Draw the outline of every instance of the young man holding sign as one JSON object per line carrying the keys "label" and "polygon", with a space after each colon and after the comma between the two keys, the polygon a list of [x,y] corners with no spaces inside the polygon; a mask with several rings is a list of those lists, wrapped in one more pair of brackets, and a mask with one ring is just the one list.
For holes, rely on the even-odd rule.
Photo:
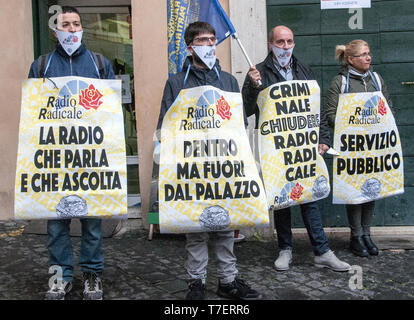
{"label": "young man holding sign", "polygon": [[[190,279],[189,290],[184,299],[193,300],[206,299],[205,281],[207,273],[209,237],[214,244],[215,253],[218,261],[218,274],[219,282],[217,294],[223,297],[237,299],[260,299],[261,295],[237,277],[236,258],[233,251],[234,239],[234,230],[228,230],[230,222],[229,212],[234,210],[235,204],[227,206],[231,201],[245,203],[246,200],[230,196],[234,189],[225,189],[228,194],[221,193],[221,180],[225,180],[225,172],[209,182],[208,177],[212,175],[214,165],[219,164],[221,159],[230,154],[236,156],[241,151],[235,142],[237,137],[224,141],[229,137],[221,136],[217,139],[217,131],[229,125],[235,130],[239,130],[239,125],[243,126],[242,108],[230,109],[231,101],[224,97],[234,97],[239,91],[237,80],[227,72],[222,71],[215,55],[216,35],[215,29],[209,24],[204,22],[195,22],[188,25],[184,35],[185,41],[192,56],[187,57],[182,71],[167,80],[164,91],[158,125],[161,130],[160,192],[160,229],[169,232],[184,229],[194,231],[186,234],[186,243],[187,259],[185,265]],[[240,176],[247,174],[248,169],[238,165],[230,166],[226,160],[227,168]],[[173,171],[167,175],[169,162],[173,163],[172,168],[177,167],[181,168],[179,173]],[[191,171],[184,169],[189,162],[182,164],[192,158]],[[178,137],[184,137],[184,149],[174,153],[183,146]],[[171,152],[165,151],[169,145],[173,146]],[[192,93],[200,87],[201,93]],[[222,92],[223,96],[217,96],[218,90]],[[217,109],[211,107],[217,103]]]}
{"label": "young man holding sign", "polygon": [[[82,42],[82,36],[83,30],[80,15],[75,7],[61,7],[62,11],[57,15],[57,26],[54,30],[54,34],[58,41],[56,48],[53,52],[42,56],[33,62],[30,69],[29,78],[46,78],[72,76],[79,76],[89,78],[116,79],[110,62],[101,55],[95,62],[96,55],[89,51]],[[55,220],[47,220],[49,263],[53,270],[62,276],[63,280],[49,281],[50,289],[44,297],[48,300],[63,300],[72,287],[73,259],[73,253],[70,235],[70,227],[71,219],[63,219]],[[103,296],[101,277],[104,266],[104,260],[102,248],[102,220],[95,218],[84,218],[80,219],[82,226],[82,237],[79,261],[84,276],[84,300],[101,300]]]}
{"label": "young man holding sign", "polygon": [[[298,167],[296,172],[292,171],[296,164],[320,157],[329,149],[329,134],[324,116],[319,120],[319,109],[314,115],[309,115],[310,108],[309,99],[299,99],[300,96],[312,96],[307,83],[291,82],[297,80],[315,80],[312,71],[291,54],[295,45],[293,32],[285,26],[277,26],[270,31],[268,42],[270,52],[263,62],[250,68],[245,80],[242,91],[244,105],[247,116],[256,114],[256,127],[261,129],[259,134],[270,136],[270,133],[279,132],[279,136],[274,136],[274,144],[273,148],[286,150],[289,144],[295,146],[303,145],[305,140],[311,140],[316,147],[309,149],[293,148],[293,152],[285,152],[282,157],[287,168],[286,175],[279,178],[274,178],[281,173],[281,156],[277,155],[271,161],[269,165],[275,168],[272,174],[274,183],[277,184],[284,179],[288,181],[283,188],[270,204],[279,210],[274,211],[275,223],[280,251],[279,256],[275,262],[276,270],[281,271],[288,270],[292,259],[292,247],[291,214],[288,202],[298,201],[304,188],[296,181],[299,180],[303,185],[309,177],[316,175],[315,165],[302,169]],[[301,212],[315,255],[314,261],[317,266],[330,268],[335,271],[346,271],[350,270],[350,265],[338,259],[329,248],[327,239],[324,232],[320,213],[316,200],[301,204]],[[274,115],[271,121],[263,122],[259,127],[259,119],[264,118],[263,109],[259,109],[259,93],[272,86],[270,96],[274,99],[272,110],[276,104],[277,115],[291,114],[289,118],[284,118]],[[303,133],[296,133],[296,140],[287,128],[288,126],[292,131],[294,126],[305,128],[319,128],[319,142],[316,129]],[[321,176],[319,180],[323,186],[321,193],[324,198],[329,192],[328,177]],[[270,186],[265,184],[269,198]],[[265,152],[261,157],[269,157]],[[290,103],[288,108],[286,100]],[[319,106],[319,100],[315,104]],[[280,83],[280,86],[273,86]],[[289,102],[289,97],[293,97]],[[296,186],[292,181],[295,180]]]}

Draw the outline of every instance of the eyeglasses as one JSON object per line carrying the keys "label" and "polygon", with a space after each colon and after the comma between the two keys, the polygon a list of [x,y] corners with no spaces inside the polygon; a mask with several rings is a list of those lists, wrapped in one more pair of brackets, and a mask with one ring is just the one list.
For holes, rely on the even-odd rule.
{"label": "eyeglasses", "polygon": [[216,36],[213,36],[209,37],[200,37],[194,38],[193,42],[206,43],[211,42],[215,43],[217,41],[217,37]]}
{"label": "eyeglasses", "polygon": [[355,55],[352,57],[359,58],[359,57],[366,58],[368,56],[372,58],[373,57],[372,53],[364,53],[360,55]]}

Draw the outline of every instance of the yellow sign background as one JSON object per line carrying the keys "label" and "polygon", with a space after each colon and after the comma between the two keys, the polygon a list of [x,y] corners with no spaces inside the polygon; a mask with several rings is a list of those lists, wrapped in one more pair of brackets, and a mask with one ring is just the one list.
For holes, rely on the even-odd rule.
{"label": "yellow sign background", "polygon": [[[48,79],[29,79],[24,81],[22,88],[22,99],[15,190],[15,219],[54,219],[63,217],[57,214],[57,208],[64,209],[66,215],[70,215],[70,205],[75,209],[73,217],[77,217],[81,210],[83,216],[91,217],[108,218],[127,215],[127,190],[125,146],[123,116],[121,105],[121,80],[103,80],[78,77],[60,77]],[[92,184],[96,187],[97,179],[93,180],[86,191],[81,190],[75,191],[62,191],[65,174],[72,178],[74,174],[80,175],[85,172],[90,173],[94,172],[108,174],[114,177],[117,172],[121,188],[101,190],[100,184],[96,190],[89,188]],[[104,135],[103,140],[99,145],[93,139],[84,144],[59,144],[59,127],[65,127],[69,133],[74,126],[77,131],[79,127],[92,128],[101,127]],[[90,151],[95,150],[97,162],[101,157],[104,149],[106,153],[106,159],[109,166],[83,168],[78,166],[72,167],[68,160],[68,168],[65,167],[64,151],[70,149],[72,154],[79,153],[83,159],[85,149]],[[52,112],[57,110],[56,104],[48,106],[49,97],[55,97],[55,102],[63,92],[68,93],[67,99],[73,99],[72,106],[59,108],[59,111],[71,112],[77,112],[81,119],[43,119],[47,115],[40,117],[41,109]],[[60,164],[52,167],[37,168],[34,161],[36,150],[60,150]],[[102,94],[97,109],[92,108],[88,110],[79,104],[79,96],[83,87],[92,85]],[[33,179],[35,174],[47,175],[54,174],[58,176],[58,191],[35,192],[31,186],[32,178],[36,187],[41,186],[40,179]],[[46,140],[48,132],[54,132],[55,143],[42,143]],[[108,184],[109,178],[105,175],[105,182],[107,186],[113,186],[114,179]],[[37,158],[38,163],[45,159],[43,155]],[[27,175],[27,182],[22,181],[22,175]],[[70,178],[72,190],[76,183]],[[41,129],[43,126],[43,134],[39,134]],[[81,166],[86,162],[82,160]],[[82,180],[86,185],[86,179]]]}
{"label": "yellow sign background", "polygon": [[[390,196],[404,193],[403,155],[402,154],[401,143],[394,117],[382,92],[355,93],[341,94],[340,93],[335,123],[334,144],[334,149],[341,154],[334,157],[333,168],[333,203],[338,204],[359,204]],[[388,171],[353,174],[348,174],[346,169],[338,173],[338,162],[352,161],[354,159],[380,158],[385,156],[397,154],[401,162],[398,168]],[[375,150],[375,147],[368,151],[366,140],[364,144],[364,150],[356,150],[356,140],[353,144],[353,151],[341,151],[341,135],[358,135],[360,136],[380,134],[393,131],[395,132],[395,147],[389,145],[383,149]],[[382,100],[382,105],[380,108],[380,103],[373,103],[374,107],[371,116],[367,112],[365,122],[377,122],[372,124],[357,123],[362,117],[364,106],[368,101],[379,101]],[[361,109],[360,114],[356,114],[356,107]],[[389,140],[390,136],[386,140],[386,134],[384,134],[384,141]],[[349,138],[346,145],[350,145]],[[354,123],[349,123],[351,119]],[[347,165],[346,168],[352,168]]]}
{"label": "yellow sign background", "polygon": [[[322,156],[318,154],[320,111],[320,88],[315,80],[307,81],[298,81],[294,80],[278,83],[268,87],[260,92],[257,103],[260,111],[259,126],[259,151],[264,184],[266,191],[268,205],[278,209],[318,200],[327,197],[330,191],[328,170]],[[297,142],[302,138],[296,138],[300,135],[313,137],[300,146],[289,144],[289,136]],[[282,104],[286,103],[289,112],[278,114],[276,108],[276,103]],[[302,161],[296,155],[305,159],[305,149],[312,150],[312,160]],[[303,122],[293,130],[288,129],[287,120],[293,122],[296,118],[296,123]],[[275,137],[284,143],[284,148],[276,148]],[[287,154],[292,155],[293,160],[284,160]],[[306,118],[306,127],[304,122]]]}
{"label": "yellow sign background", "polygon": [[[237,93],[226,92],[211,86],[205,86],[182,90],[177,98],[164,117],[161,132],[161,145],[159,179],[159,219],[161,233],[180,233],[231,230],[247,227],[267,226],[269,222],[265,193],[250,147],[244,124],[241,94]],[[199,156],[194,153],[194,142],[192,154],[185,154],[184,143],[199,141],[217,141],[231,145],[230,140],[234,141],[238,152],[229,153],[211,152]],[[234,163],[243,163],[243,170],[244,176],[234,176],[213,178],[210,172],[204,177],[204,163],[216,164],[217,160],[221,165],[227,161]],[[253,189],[260,193],[257,197],[234,198],[229,197],[218,199],[217,194],[224,195],[223,191],[227,182],[231,186],[232,194],[236,193],[234,185],[243,181],[254,182],[257,188]],[[199,176],[178,177],[177,170],[177,164],[183,164],[196,165]],[[205,187],[211,186],[214,196],[207,196],[207,191],[199,195],[197,200],[196,183]],[[189,128],[190,123],[204,123],[204,128],[184,130],[184,123]],[[228,106],[220,117],[217,107],[219,100]],[[177,198],[178,185],[182,186],[185,196]],[[174,199],[170,200],[170,190],[175,190]],[[204,217],[211,218],[211,225],[204,221]],[[219,127],[207,128],[210,124],[218,125]],[[199,119],[194,118],[197,109]],[[215,217],[219,219],[221,223],[214,221]],[[201,112],[203,104],[205,113]],[[187,193],[184,188],[189,188]]]}

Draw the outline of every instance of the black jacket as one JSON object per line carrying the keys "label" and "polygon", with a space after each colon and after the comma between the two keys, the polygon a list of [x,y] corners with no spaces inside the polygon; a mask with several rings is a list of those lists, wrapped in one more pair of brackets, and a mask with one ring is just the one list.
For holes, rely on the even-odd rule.
{"label": "black jacket", "polygon": [[[256,65],[256,69],[260,72],[262,81],[262,86],[256,88],[251,81],[249,76],[247,74],[242,89],[243,103],[247,117],[256,114],[256,128],[258,127],[259,115],[259,109],[257,105],[257,98],[260,91],[276,83],[286,81],[282,75],[277,70],[274,65],[273,58],[273,53],[270,52],[264,61]],[[292,62],[293,80],[315,80],[315,77],[311,69],[303,64],[292,54]],[[330,136],[326,119],[325,114],[321,112],[320,131],[319,143],[322,144],[330,145]]]}
{"label": "black jacket", "polygon": [[[64,51],[63,47],[59,44],[56,45],[56,49],[51,60],[50,65],[45,76],[50,77],[77,76],[92,78],[100,78],[99,70],[97,71],[94,64],[92,53],[86,48],[85,44],[83,44],[70,56]],[[38,78],[40,77],[38,64],[40,63],[40,57],[32,63],[29,73],[29,78]],[[104,58],[104,61],[106,73],[103,78],[106,79],[115,79],[114,71],[111,64],[108,59]]]}
{"label": "black jacket", "polygon": [[[162,122],[165,115],[168,110],[174,102],[179,93],[183,89],[187,89],[201,86],[210,85],[229,92],[240,92],[240,90],[236,78],[227,72],[221,70],[218,60],[216,60],[216,63],[213,69],[202,69],[198,68],[192,64],[192,58],[190,55],[185,61],[182,72],[176,74],[168,79],[165,86],[162,100],[157,129],[161,129]],[[185,78],[189,67],[190,68],[187,79],[185,81]]]}

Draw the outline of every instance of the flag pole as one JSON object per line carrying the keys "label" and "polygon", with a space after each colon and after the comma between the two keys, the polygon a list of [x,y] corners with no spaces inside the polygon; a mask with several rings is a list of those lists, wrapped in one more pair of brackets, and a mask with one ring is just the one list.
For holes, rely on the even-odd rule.
{"label": "flag pole", "polygon": [[[238,33],[234,33],[233,36],[233,37],[237,42],[243,53],[250,67],[252,67],[254,66],[251,61],[246,51],[237,34]],[[262,84],[261,80],[258,81],[259,86],[263,85]]]}

